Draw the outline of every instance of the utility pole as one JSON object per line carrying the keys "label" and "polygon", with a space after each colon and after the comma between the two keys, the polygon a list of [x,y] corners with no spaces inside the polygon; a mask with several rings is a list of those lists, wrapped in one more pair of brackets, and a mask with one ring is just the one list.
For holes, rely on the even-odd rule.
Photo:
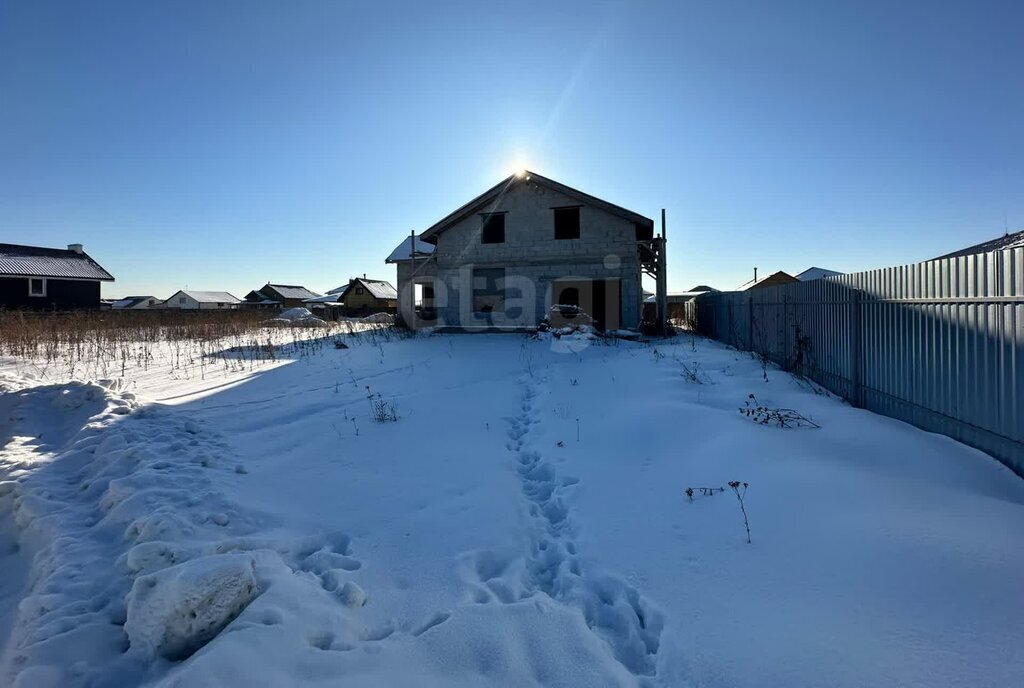
{"label": "utility pole", "polygon": [[666,212],[664,207],[661,211],[661,236],[658,242],[657,263],[656,298],[659,330],[662,335],[668,334],[667,274],[666,235]]}

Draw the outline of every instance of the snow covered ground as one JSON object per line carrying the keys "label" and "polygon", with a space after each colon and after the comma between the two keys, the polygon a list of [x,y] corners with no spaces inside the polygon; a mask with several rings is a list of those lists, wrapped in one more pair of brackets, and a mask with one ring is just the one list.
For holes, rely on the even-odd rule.
{"label": "snow covered ground", "polygon": [[[654,344],[532,340],[511,334],[391,339],[348,337],[349,349],[324,348],[258,366],[214,367],[200,376],[169,376],[139,369],[101,383],[40,378],[24,361],[6,360],[0,371],[0,549],[0,684],[22,686],[398,686],[1019,686],[1024,675],[1024,594],[1024,483],[988,456],[950,440],[849,406],[774,368],[766,374],[749,355],[685,336]],[[752,392],[764,406],[794,408],[822,427],[784,429],[756,424],[737,411]],[[686,499],[686,487],[717,487],[744,480],[752,543],[747,544],[740,504],[731,491]],[[398,420],[376,423],[370,396]]]}

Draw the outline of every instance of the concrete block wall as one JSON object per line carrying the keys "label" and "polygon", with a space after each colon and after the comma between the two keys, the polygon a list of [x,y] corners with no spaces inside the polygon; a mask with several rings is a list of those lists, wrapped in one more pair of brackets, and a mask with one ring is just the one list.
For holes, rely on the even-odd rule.
{"label": "concrete block wall", "polygon": [[[580,239],[559,240],[554,237],[554,207],[581,205],[578,200],[527,180],[517,184],[495,203],[483,208],[480,212],[505,212],[505,243],[484,245],[480,240],[481,214],[474,213],[440,234],[435,255],[436,264],[429,267],[445,288],[436,290],[439,314],[445,325],[470,327],[488,324],[501,327],[533,327],[547,312],[551,304],[551,289],[553,281],[571,279],[617,279],[621,281],[621,326],[638,327],[641,314],[640,270],[633,222],[594,206],[582,205],[580,211]],[[494,313],[481,319],[472,314],[472,272],[473,268],[506,268],[507,288],[524,292],[525,301],[513,298],[507,302],[506,313]],[[409,268],[399,264],[399,289],[408,283]],[[417,274],[417,279],[427,272],[422,268]]]}

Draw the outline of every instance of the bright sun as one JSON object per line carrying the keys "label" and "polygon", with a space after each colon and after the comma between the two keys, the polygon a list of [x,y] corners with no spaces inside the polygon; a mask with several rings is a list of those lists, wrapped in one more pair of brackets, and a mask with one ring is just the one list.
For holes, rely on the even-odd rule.
{"label": "bright sun", "polygon": [[528,171],[528,165],[527,165],[524,157],[520,156],[516,156],[508,168],[508,173],[519,178],[525,177]]}

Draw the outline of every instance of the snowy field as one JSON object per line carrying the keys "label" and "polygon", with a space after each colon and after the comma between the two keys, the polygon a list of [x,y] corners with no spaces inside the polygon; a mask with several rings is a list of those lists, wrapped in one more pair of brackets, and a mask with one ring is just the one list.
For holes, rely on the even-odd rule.
{"label": "snowy field", "polygon": [[[777,370],[718,344],[685,336],[654,344],[532,340],[513,335],[435,336],[406,339],[348,336],[349,348],[313,347],[257,364],[216,364],[189,375],[129,366],[100,381],[62,379],[66,372],[15,359],[0,361],[0,549],[0,685],[24,686],[633,686],[1024,686],[1024,483],[990,457],[953,441],[855,408]],[[752,392],[765,407],[794,409],[821,428],[761,426],[738,411]],[[731,481],[745,482],[751,544]],[[726,487],[725,491],[686,498],[686,488]]]}

